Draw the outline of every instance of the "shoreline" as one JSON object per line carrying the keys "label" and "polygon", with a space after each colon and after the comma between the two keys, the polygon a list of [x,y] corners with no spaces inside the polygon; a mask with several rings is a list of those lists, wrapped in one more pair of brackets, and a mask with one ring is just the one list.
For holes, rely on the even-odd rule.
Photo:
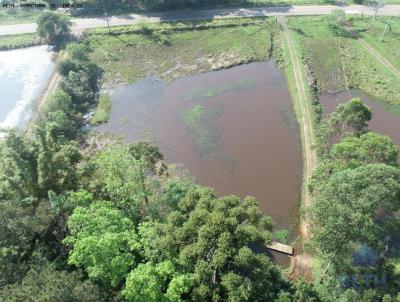
{"label": "shoreline", "polygon": [[66,50],[62,50],[54,53],[55,58],[54,61],[55,66],[53,71],[48,80],[44,88],[34,102],[32,114],[27,124],[27,130],[29,133],[32,129],[32,126],[40,114],[41,110],[43,107],[47,99],[58,87],[59,82],[61,81],[62,77],[57,70],[57,65],[66,58]]}

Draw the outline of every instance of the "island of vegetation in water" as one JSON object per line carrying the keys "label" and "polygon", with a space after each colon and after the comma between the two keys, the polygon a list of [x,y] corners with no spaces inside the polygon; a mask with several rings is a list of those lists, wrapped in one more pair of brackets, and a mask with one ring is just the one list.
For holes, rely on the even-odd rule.
{"label": "island of vegetation in water", "polygon": [[[370,131],[367,126],[374,113],[358,98],[353,98],[337,106],[331,113],[323,115],[319,99],[320,93],[357,87],[386,103],[397,104],[399,94],[395,79],[398,68],[395,50],[386,41],[397,43],[399,20],[392,18],[374,20],[369,29],[363,16],[348,17],[337,11],[329,17],[294,17],[277,23],[275,18],[151,24],[92,31],[80,42],[66,45],[68,56],[57,68],[61,78],[58,88],[43,104],[27,130],[6,130],[0,146],[0,299],[6,301],[343,301],[398,301],[400,284],[399,226],[400,187],[399,149],[390,137]],[[168,165],[158,147],[146,142],[130,142],[85,131],[89,112],[96,110],[90,121],[95,124],[106,122],[113,107],[105,90],[118,83],[136,81],[151,72],[167,80],[191,74],[262,60],[272,57],[285,73],[301,130],[305,157],[309,156],[307,140],[311,140],[316,159],[311,168],[312,176],[304,181],[304,195],[310,200],[300,210],[304,233],[299,235],[292,267],[285,272],[268,257],[267,249],[274,241],[287,241],[287,232],[274,230],[273,219],[261,210],[254,197],[218,196],[213,189],[201,186],[178,166]],[[38,32],[44,40],[62,49],[70,28],[69,20],[56,14],[46,12],[38,20]],[[203,131],[199,124],[207,111],[197,104],[182,114],[181,119],[193,132]],[[228,88],[217,88],[207,91],[199,89],[187,98],[221,94]],[[331,56],[321,54],[320,45],[330,45]]]}

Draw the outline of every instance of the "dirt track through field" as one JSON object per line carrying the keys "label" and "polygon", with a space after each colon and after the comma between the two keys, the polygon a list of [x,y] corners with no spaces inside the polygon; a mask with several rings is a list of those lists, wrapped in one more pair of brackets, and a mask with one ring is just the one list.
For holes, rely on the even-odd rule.
{"label": "dirt track through field", "polygon": [[[298,95],[299,105],[301,116],[301,124],[300,126],[303,138],[304,158],[305,163],[304,166],[304,176],[303,182],[304,184],[302,194],[302,199],[303,205],[307,207],[311,203],[311,198],[306,185],[311,177],[313,168],[314,168],[316,157],[313,147],[313,143],[312,122],[309,105],[307,102],[307,98],[305,84],[301,68],[291,36],[290,32],[287,26],[285,19],[282,17],[280,21],[284,28],[284,32],[286,40],[288,46],[293,67],[293,69]],[[305,221],[301,227],[302,234],[305,239],[309,238],[308,224]]]}
{"label": "dirt track through field", "polygon": [[400,80],[400,71],[384,57],[376,50],[369,44],[365,41],[360,39],[359,41],[362,46],[373,56],[384,66],[394,75]]}
{"label": "dirt track through field", "polygon": [[[308,207],[311,202],[311,197],[308,191],[308,186],[307,186],[316,162],[316,155],[313,149],[314,142],[313,127],[310,110],[311,110],[310,106],[307,100],[306,88],[300,63],[296,53],[292,38],[284,17],[280,17],[279,21],[282,25],[284,29],[284,33],[291,59],[296,85],[298,96],[298,103],[300,110],[300,130],[302,133],[302,137],[304,164],[302,198],[302,207]],[[311,278],[312,264],[312,260],[310,256],[306,255],[297,255],[295,265],[291,273],[291,278],[294,278],[300,275],[307,278]],[[310,238],[309,222],[303,220],[300,225],[300,231],[302,236],[303,242]]]}

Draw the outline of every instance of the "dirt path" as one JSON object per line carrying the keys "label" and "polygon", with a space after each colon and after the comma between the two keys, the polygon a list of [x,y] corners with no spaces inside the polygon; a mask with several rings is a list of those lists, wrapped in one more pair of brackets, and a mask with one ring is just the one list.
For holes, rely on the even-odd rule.
{"label": "dirt path", "polygon": [[[44,104],[49,96],[57,89],[58,85],[62,78],[60,74],[58,72],[56,67],[49,80],[45,90],[42,93],[38,99],[37,106],[37,110],[39,113]],[[66,51],[61,51],[58,55],[58,56],[55,62],[56,65],[65,59],[67,54]]]}
{"label": "dirt path", "polygon": [[384,66],[391,72],[400,80],[400,71],[384,57],[376,50],[369,44],[365,41],[361,39],[359,40],[358,40],[363,47],[373,56]]}
{"label": "dirt path", "polygon": [[[316,162],[316,155],[313,149],[314,142],[313,129],[310,104],[308,103],[307,98],[305,82],[301,67],[292,38],[284,17],[280,17],[279,21],[282,25],[284,29],[284,34],[291,58],[298,96],[298,103],[300,110],[300,130],[302,134],[303,153],[304,161],[302,197],[302,205],[305,207],[309,206],[311,202],[311,197],[308,191],[308,183]],[[290,275],[291,278],[301,275],[306,278],[310,279],[312,274],[312,258],[308,255],[296,255],[295,264]],[[309,223],[303,220],[300,225],[300,230],[303,244],[310,236]]]}
{"label": "dirt path", "polygon": [[[301,121],[300,125],[302,134],[303,141],[304,161],[305,161],[304,168],[302,198],[303,206],[309,206],[311,199],[307,189],[307,185],[312,173],[316,160],[315,152],[313,149],[314,139],[312,126],[312,122],[309,105],[307,98],[305,84],[302,71],[291,36],[290,32],[287,26],[285,19],[281,16],[280,21],[284,28],[284,33],[289,50],[298,94],[299,106],[301,113]],[[307,222],[303,222],[301,228],[302,234],[305,239],[309,238],[309,230]]]}
{"label": "dirt path", "polygon": [[[40,95],[37,99],[35,106],[36,107],[30,119],[30,121],[27,126],[27,129],[28,135],[32,135],[32,126],[37,118],[49,96],[57,89],[62,77],[58,72],[56,68],[55,68],[49,79],[45,89]],[[60,51],[57,56],[55,62],[56,65],[65,59],[67,55],[66,51]]]}

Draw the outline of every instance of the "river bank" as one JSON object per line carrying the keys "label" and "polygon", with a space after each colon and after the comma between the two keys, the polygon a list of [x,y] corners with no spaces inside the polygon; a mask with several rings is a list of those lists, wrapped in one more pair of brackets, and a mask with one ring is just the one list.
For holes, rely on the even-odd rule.
{"label": "river bank", "polygon": [[[28,132],[31,131],[35,121],[39,115],[48,97],[54,92],[55,92],[58,87],[58,85],[62,79],[61,75],[59,73],[55,67],[52,73],[48,80],[46,85],[44,89],[35,101],[33,105],[33,111],[29,122],[27,128]],[[56,66],[67,57],[67,53],[64,49],[58,52],[54,52],[53,61]]]}

